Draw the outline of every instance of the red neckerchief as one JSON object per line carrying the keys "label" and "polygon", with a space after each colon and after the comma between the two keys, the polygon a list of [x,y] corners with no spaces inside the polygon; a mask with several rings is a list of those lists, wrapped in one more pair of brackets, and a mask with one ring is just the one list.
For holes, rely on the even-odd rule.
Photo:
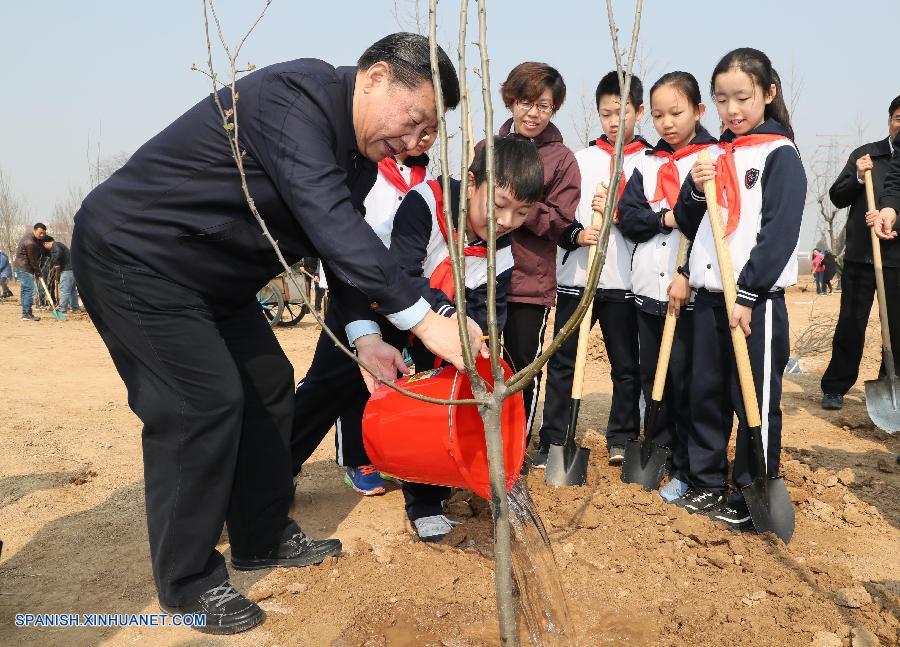
{"label": "red neckerchief", "polygon": [[724,152],[717,158],[715,165],[717,178],[719,204],[728,208],[728,219],[725,231],[725,237],[729,236],[737,227],[740,219],[740,184],[737,177],[734,155],[734,149],[738,147],[758,145],[782,139],[791,140],[783,135],[759,133],[741,136],[730,142],[719,142],[718,146],[722,148]]}
{"label": "red neckerchief", "polygon": [[[606,152],[610,155],[610,179],[613,171],[615,161],[614,148],[609,142],[601,138],[597,138],[594,143],[598,148]],[[634,140],[625,146],[623,152],[623,167],[626,158],[641,151],[647,147],[646,143],[640,140]],[[616,201],[617,205],[624,191],[627,181],[623,170],[620,178]],[[613,219],[614,223],[618,223],[618,209],[616,208]]]}
{"label": "red neckerchief", "polygon": [[[429,281],[431,287],[442,290],[452,302],[455,296],[455,287],[449,255],[434,270],[431,275]],[[436,180],[428,180],[427,183],[433,193],[436,203],[436,219],[444,239],[449,248],[450,243],[446,226],[443,209],[443,193],[440,183]],[[487,246],[466,245],[463,250],[464,256],[487,258]]]}
{"label": "red neckerchief", "polygon": [[651,155],[667,158],[667,162],[660,167],[657,176],[656,191],[652,202],[657,202],[665,198],[670,209],[674,209],[681,187],[681,179],[675,162],[698,152],[712,145],[712,143],[703,143],[701,144],[690,144],[679,150],[672,153],[662,150],[656,150]]}
{"label": "red neckerchief", "polygon": [[409,185],[399,169],[396,160],[392,157],[387,157],[378,163],[378,170],[387,180],[391,184],[399,191],[405,195],[411,187],[420,183],[424,180],[426,171],[425,167],[421,166],[411,166],[411,177]]}

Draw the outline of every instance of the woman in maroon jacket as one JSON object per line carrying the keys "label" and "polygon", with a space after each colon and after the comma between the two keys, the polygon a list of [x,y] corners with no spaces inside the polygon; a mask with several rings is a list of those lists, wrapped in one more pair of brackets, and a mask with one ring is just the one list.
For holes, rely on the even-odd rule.
{"label": "woman in maroon jacket", "polygon": [[[503,332],[504,345],[515,367],[520,370],[541,352],[548,314],[555,301],[557,239],[572,221],[580,196],[581,177],[574,155],[564,144],[560,131],[550,121],[565,99],[566,87],[558,70],[544,63],[526,62],[515,67],[501,86],[502,99],[513,116],[504,123],[499,132],[501,137],[523,137],[532,140],[537,147],[544,166],[544,187],[542,196],[532,207],[524,225],[513,232],[512,249],[515,263],[507,299],[507,320]],[[541,376],[538,372],[532,385],[523,392],[528,421],[528,435],[530,439]]]}

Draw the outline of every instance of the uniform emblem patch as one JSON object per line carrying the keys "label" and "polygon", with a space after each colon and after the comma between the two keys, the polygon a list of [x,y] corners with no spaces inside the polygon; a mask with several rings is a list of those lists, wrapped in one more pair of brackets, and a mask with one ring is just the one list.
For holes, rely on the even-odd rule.
{"label": "uniform emblem patch", "polygon": [[748,190],[752,188],[756,183],[759,177],[759,169],[752,168],[747,170],[745,176],[745,186]]}

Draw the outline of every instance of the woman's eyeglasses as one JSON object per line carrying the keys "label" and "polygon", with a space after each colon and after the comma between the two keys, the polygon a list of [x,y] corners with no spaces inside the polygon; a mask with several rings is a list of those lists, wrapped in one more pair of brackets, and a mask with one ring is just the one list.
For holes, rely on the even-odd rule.
{"label": "woman's eyeglasses", "polygon": [[555,106],[553,104],[541,102],[537,104],[531,101],[516,99],[514,103],[517,108],[523,112],[529,112],[533,107],[537,107],[539,113],[544,114],[550,114],[555,110]]}

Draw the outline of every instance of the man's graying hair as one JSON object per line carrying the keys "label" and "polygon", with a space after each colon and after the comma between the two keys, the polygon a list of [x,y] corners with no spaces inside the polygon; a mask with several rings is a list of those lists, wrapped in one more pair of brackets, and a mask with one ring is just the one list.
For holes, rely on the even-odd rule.
{"label": "man's graying hair", "polygon": [[[367,70],[374,64],[381,61],[389,64],[393,79],[409,88],[416,88],[423,82],[432,83],[432,77],[430,63],[429,42],[427,37],[409,32],[399,32],[384,37],[368,48],[358,60],[357,65],[361,71]],[[442,48],[438,45],[438,66],[445,107],[449,110],[456,108],[460,100],[459,82],[455,68]]]}

